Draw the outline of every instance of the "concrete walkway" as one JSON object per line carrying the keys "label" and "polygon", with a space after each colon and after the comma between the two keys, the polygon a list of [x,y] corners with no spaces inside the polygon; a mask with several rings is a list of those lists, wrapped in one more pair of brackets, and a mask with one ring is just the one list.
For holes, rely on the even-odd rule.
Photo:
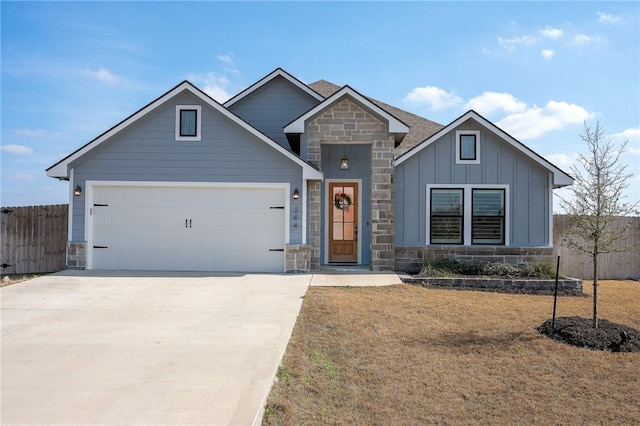
{"label": "concrete walkway", "polygon": [[374,272],[366,270],[354,268],[347,268],[341,269],[337,268],[335,269],[323,269],[312,274],[310,286],[326,287],[347,286],[357,287],[380,286],[385,286],[403,283],[400,278],[396,273],[390,272]]}

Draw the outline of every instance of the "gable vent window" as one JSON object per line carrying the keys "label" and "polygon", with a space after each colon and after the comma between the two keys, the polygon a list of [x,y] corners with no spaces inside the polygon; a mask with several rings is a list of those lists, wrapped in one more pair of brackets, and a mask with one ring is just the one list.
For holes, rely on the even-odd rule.
{"label": "gable vent window", "polygon": [[175,138],[179,141],[201,141],[201,106],[197,105],[178,105],[176,108],[176,121]]}
{"label": "gable vent window", "polygon": [[480,131],[456,131],[456,164],[480,164]]}

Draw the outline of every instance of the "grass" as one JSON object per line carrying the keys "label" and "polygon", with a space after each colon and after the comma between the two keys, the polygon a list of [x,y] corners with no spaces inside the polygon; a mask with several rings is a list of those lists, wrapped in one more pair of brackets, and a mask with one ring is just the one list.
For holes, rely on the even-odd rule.
{"label": "grass", "polygon": [[[375,425],[456,424],[634,424],[640,419],[640,355],[591,351],[566,345],[543,337],[534,329],[551,316],[552,298],[548,296],[518,295],[422,288],[408,285],[354,289],[310,287],[283,362],[287,378],[275,383],[265,409],[264,424],[275,425],[360,424]],[[640,329],[640,283],[632,281],[600,281],[600,317]],[[576,315],[590,317],[591,298],[563,297],[558,300],[558,316]],[[590,292],[589,282],[585,281],[585,291]]]}
{"label": "grass", "polygon": [[14,284],[32,279],[44,275],[42,274],[16,274],[14,275],[1,275],[0,283],[0,287],[2,287]]}

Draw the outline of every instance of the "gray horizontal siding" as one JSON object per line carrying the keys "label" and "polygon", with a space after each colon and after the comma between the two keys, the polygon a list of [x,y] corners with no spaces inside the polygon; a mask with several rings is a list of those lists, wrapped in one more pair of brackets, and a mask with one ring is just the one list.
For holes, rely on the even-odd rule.
{"label": "gray horizontal siding", "polygon": [[[302,170],[299,166],[265,143],[192,95],[188,94],[176,98],[110,140],[103,142],[100,146],[71,165],[74,170],[74,183],[84,188],[86,180],[198,182],[247,182],[290,183],[292,188],[302,188]],[[202,141],[175,141],[175,105],[202,105]],[[73,200],[73,222],[71,240],[81,241],[85,240],[84,217],[84,195]],[[301,226],[295,227],[292,219],[289,240],[293,243],[302,243]]]}
{"label": "gray horizontal siding", "polygon": [[231,105],[229,109],[288,149],[289,145],[283,130],[284,126],[319,103],[316,99],[304,92],[282,77],[277,77],[235,104]]}
{"label": "gray horizontal siding", "polygon": [[[482,184],[509,185],[510,201],[510,221],[507,225],[510,230],[510,246],[540,246],[549,244],[549,212],[552,207],[549,204],[549,172],[541,166],[472,120],[468,120],[398,166],[395,171],[395,201],[396,245],[426,245],[426,222],[429,216],[426,195],[426,187],[430,184],[456,184],[465,185]],[[455,164],[455,130],[480,130],[480,164]]]}

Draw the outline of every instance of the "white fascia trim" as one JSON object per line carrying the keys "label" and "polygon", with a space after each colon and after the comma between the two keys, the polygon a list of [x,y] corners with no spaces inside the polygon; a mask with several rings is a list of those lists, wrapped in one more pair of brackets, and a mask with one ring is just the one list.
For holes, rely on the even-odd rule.
{"label": "white fascia trim", "polygon": [[505,194],[505,232],[505,244],[500,247],[506,247],[510,245],[510,186],[501,184],[428,184],[426,187],[426,232],[425,239],[426,245],[431,245],[430,240],[430,191],[432,188],[439,189],[463,189],[463,228],[464,232],[463,239],[463,244],[454,244],[457,246],[467,246],[480,247],[493,245],[484,245],[472,244],[472,235],[471,231],[472,225],[472,189],[503,189]]}
{"label": "white fascia trim", "polygon": [[278,68],[243,91],[230,99],[223,104],[225,107],[229,107],[249,95],[275,78],[279,76],[284,78],[297,87],[317,100],[321,101],[325,99],[309,87],[285,71],[280,68]]}
{"label": "white fascia trim", "polygon": [[302,203],[301,216],[302,214],[302,227],[301,229],[302,233],[302,237],[301,241],[303,245],[307,245],[307,236],[306,232],[307,226],[307,206],[308,202],[307,197],[307,188],[308,182],[307,180],[303,180],[301,195]]}
{"label": "white fascia trim", "polygon": [[[285,233],[284,237],[285,245],[290,243],[290,183],[238,182],[175,182],[153,181],[105,181],[87,180],[85,183],[85,239],[87,242],[87,260],[86,269],[91,270],[93,267],[93,213],[92,209],[94,202],[94,189],[97,187],[107,187],[111,186],[120,187],[150,187],[195,188],[267,188],[280,189],[283,191],[285,204],[284,227]],[[284,271],[287,265],[283,265]]]}
{"label": "white fascia trim", "polygon": [[548,218],[549,224],[548,247],[553,247],[554,220],[553,215],[553,187],[554,189],[553,182],[553,175],[550,173],[548,177],[548,181],[549,201],[548,200],[549,206],[549,216]]}
{"label": "white fascia trim", "polygon": [[323,180],[323,174],[301,159],[250,125],[218,103],[198,90],[190,82],[184,82],[175,88],[119,124],[69,156],[54,166],[47,170],[47,176],[59,178],[68,178],[68,165],[141,118],[183,91],[187,90],[220,113],[298,165],[302,167],[303,171],[303,177],[309,179]]}
{"label": "white fascia trim", "polygon": [[73,241],[72,229],[73,227],[73,215],[74,193],[75,184],[74,177],[74,169],[71,169],[69,174],[68,189],[69,195],[68,193],[69,198],[68,209],[68,230],[67,237],[68,235],[67,241]]}
{"label": "white fascia trim", "polygon": [[298,134],[304,133],[305,123],[308,119],[314,116],[344,96],[347,95],[374,112],[388,122],[389,133],[407,133],[409,129],[408,126],[348,86],[344,86],[328,98],[289,124],[284,128],[284,132]]}
{"label": "white fascia trim", "polygon": [[471,110],[466,113],[406,153],[394,161],[394,167],[396,167],[439,139],[446,134],[453,130],[458,126],[471,118],[475,120],[497,136],[510,143],[513,147],[545,168],[553,173],[553,182],[555,188],[571,185],[573,184],[574,179],[563,171],[526,147],[520,142],[474,111]]}

